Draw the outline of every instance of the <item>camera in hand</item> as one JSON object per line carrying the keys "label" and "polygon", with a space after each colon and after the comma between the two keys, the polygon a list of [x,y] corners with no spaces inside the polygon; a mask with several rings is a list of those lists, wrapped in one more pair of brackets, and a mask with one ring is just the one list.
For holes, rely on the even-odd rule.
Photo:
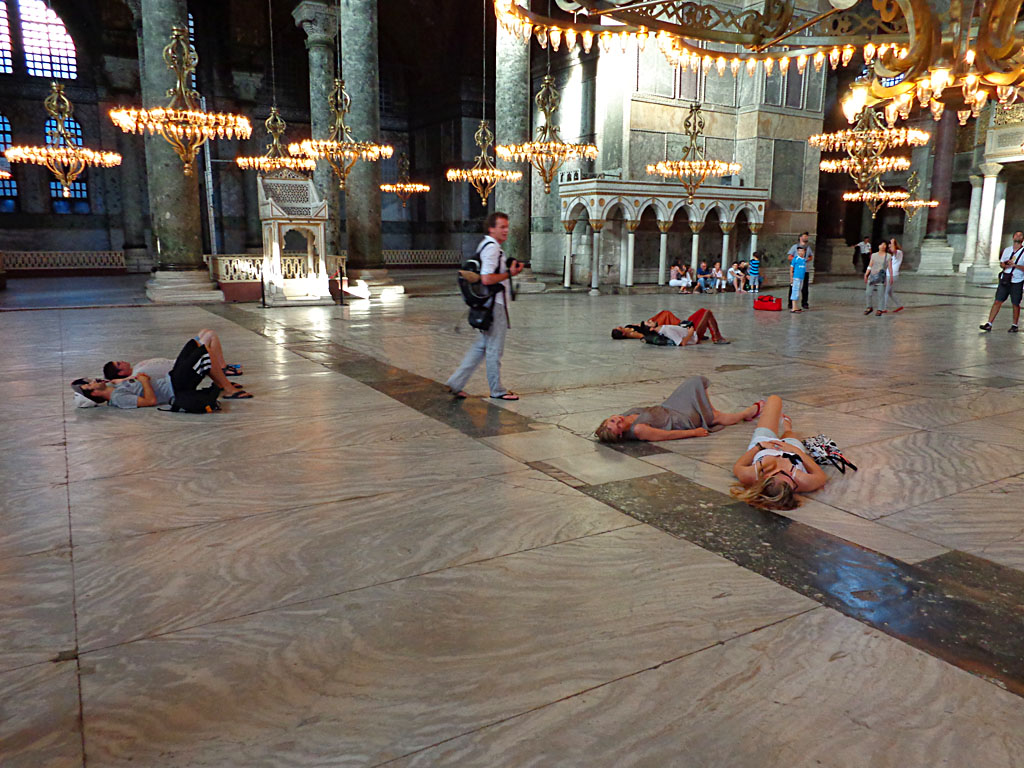
{"label": "camera in hand", "polygon": [[506,256],[506,271],[511,272],[512,267],[517,261],[516,257],[510,256]]}

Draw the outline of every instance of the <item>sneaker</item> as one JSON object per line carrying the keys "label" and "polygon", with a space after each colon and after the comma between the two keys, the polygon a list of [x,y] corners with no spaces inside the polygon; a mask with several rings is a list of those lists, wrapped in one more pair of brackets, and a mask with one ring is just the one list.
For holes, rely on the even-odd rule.
{"label": "sneaker", "polygon": [[1018,325],[1014,324],[1009,327],[1008,332],[1011,333],[1018,333]]}
{"label": "sneaker", "polygon": [[988,332],[992,330],[992,326],[990,322],[987,322],[980,325],[979,328],[984,331]]}

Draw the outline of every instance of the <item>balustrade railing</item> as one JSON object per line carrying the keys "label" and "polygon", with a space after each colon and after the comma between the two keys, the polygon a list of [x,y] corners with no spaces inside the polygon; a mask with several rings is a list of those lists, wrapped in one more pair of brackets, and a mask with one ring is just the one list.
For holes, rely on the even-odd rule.
{"label": "balustrade railing", "polygon": [[24,271],[69,270],[83,269],[96,270],[104,269],[117,270],[126,270],[124,251],[6,251],[0,252],[0,266],[10,272]]}

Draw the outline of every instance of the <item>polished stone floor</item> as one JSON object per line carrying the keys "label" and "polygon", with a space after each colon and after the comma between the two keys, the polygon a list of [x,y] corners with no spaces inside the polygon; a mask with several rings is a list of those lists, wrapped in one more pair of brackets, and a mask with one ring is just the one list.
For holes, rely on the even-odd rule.
{"label": "polished stone floor", "polygon": [[[752,313],[748,296],[706,297],[732,345],[678,349],[609,340],[608,329],[667,308],[683,315],[699,300],[669,293],[623,296],[527,295],[514,305],[504,368],[506,384],[524,396],[518,403],[447,399],[440,387],[474,337],[454,296],[355,303],[345,308],[127,307],[1,312],[0,491],[0,766],[731,766],[1024,766],[1024,337],[1007,334],[1008,308],[987,336],[976,329],[989,307],[988,293],[953,279],[906,278],[906,312],[863,317],[861,288],[854,281],[813,287],[811,313]],[[731,410],[776,391],[800,431],[830,433],[858,466],[784,516],[759,513],[728,499],[729,469],[749,438],[749,424],[703,438],[615,450],[592,442],[591,431],[605,415],[664,398],[682,377],[708,375],[715,406]],[[66,382],[110,360],[171,354],[200,327],[215,327],[255,398],[209,416],[72,408]],[[467,388],[485,395],[482,370]]]}

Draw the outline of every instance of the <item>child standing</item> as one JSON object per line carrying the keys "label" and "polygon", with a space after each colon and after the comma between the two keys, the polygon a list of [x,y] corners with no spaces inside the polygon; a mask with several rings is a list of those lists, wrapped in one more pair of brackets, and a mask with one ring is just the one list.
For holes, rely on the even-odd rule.
{"label": "child standing", "polygon": [[715,262],[715,263],[712,269],[712,275],[716,291],[720,291],[724,292],[726,289],[726,280],[721,268],[721,262]]}
{"label": "child standing", "polygon": [[790,269],[791,291],[790,299],[791,305],[791,313],[800,313],[799,303],[801,296],[801,290],[803,282],[806,276],[806,248],[803,246],[798,246],[795,254],[790,263]]}
{"label": "child standing", "polygon": [[752,255],[748,267],[748,274],[750,289],[753,293],[759,293],[760,277],[759,271],[760,267],[760,252],[756,251]]}

